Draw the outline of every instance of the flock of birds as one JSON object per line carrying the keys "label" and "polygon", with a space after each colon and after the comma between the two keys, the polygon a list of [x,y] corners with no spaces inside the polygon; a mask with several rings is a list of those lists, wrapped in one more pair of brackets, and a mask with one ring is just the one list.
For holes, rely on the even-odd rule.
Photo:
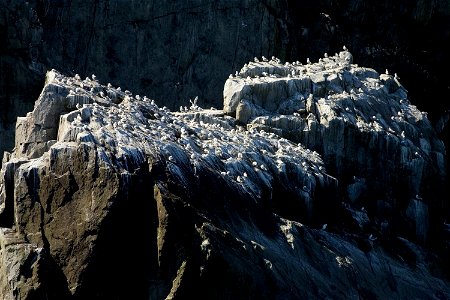
{"label": "flock of birds", "polygon": [[[214,115],[200,121],[191,118],[188,113],[209,114],[198,105],[198,97],[191,100],[189,106],[180,106],[179,113],[174,113],[165,107],[160,107],[152,100],[111,85],[102,86],[95,75],[82,79],[77,73],[72,79],[59,74],[59,80],[75,103],[74,109],[89,111],[87,119],[80,116],[64,126],[72,130],[77,141],[87,141],[95,144],[104,163],[120,169],[124,172],[131,172],[150,157],[162,157],[168,169],[177,178],[182,178],[187,174],[198,174],[200,169],[207,167],[217,175],[255,198],[261,197],[263,188],[272,187],[276,180],[284,180],[284,184],[294,190],[304,199],[312,198],[316,187],[335,180],[326,174],[323,162],[319,154],[283,138],[273,133],[240,126],[226,120],[224,116]],[[257,81],[266,78],[289,78],[295,76],[308,76],[315,72],[339,73],[343,70],[349,72],[362,83],[360,87],[349,87],[340,93],[335,93],[319,99],[311,94],[305,94],[302,101],[313,96],[316,105],[329,105],[334,115],[328,117],[341,119],[345,122],[352,123],[361,130],[374,130],[390,134],[410,144],[411,132],[409,123],[426,116],[420,113],[405,100],[392,97],[386,103],[380,95],[385,92],[382,79],[367,81],[352,73],[356,67],[349,68],[342,59],[342,55],[329,56],[325,53],[324,58],[313,64],[308,58],[305,66],[299,62],[282,64],[277,57],[256,59],[234,75],[230,75],[231,80],[248,80]],[[366,105],[389,105],[390,109],[382,114],[374,113],[368,116],[367,111],[373,110]],[[320,122],[328,116],[314,115],[310,118]],[[420,157],[423,151],[417,146],[416,156]],[[294,117],[305,118],[302,114],[296,113]],[[392,105],[392,99],[399,102]],[[327,229],[326,223],[321,229]],[[399,79],[395,73],[394,80]],[[387,70],[385,76],[390,76]]]}
{"label": "flock of birds", "polygon": [[[281,178],[286,186],[291,186],[293,190],[298,190],[298,186],[302,187],[299,192],[302,198],[312,197],[315,187],[333,179],[324,173],[323,163],[318,153],[305,149],[302,145],[293,143],[274,134],[263,131],[248,130],[243,127],[235,125],[221,126],[229,123],[224,117],[213,116],[203,121],[195,121],[187,114],[174,113],[165,107],[159,107],[153,100],[116,88],[111,85],[101,86],[94,75],[83,80],[77,75],[72,78],[66,78],[61,75],[60,81],[69,90],[68,97],[76,95],[84,97],[83,103],[77,103],[74,108],[80,111],[80,115],[66,124],[60,125],[66,127],[64,131],[73,133],[66,135],[79,142],[83,141],[95,144],[104,164],[108,164],[125,172],[133,173],[133,168],[137,168],[149,157],[162,157],[168,169],[177,178],[183,178],[191,174],[198,175],[199,170],[207,166],[219,176],[256,199],[262,196],[264,189],[275,184],[276,178]],[[180,112],[192,112],[207,114],[198,104],[198,97],[190,101],[190,107],[181,107]],[[89,110],[88,118],[81,117],[83,110]],[[119,101],[113,101],[109,95],[113,95]],[[293,173],[287,177],[282,175],[287,173]]]}
{"label": "flock of birds", "polygon": [[[356,127],[362,131],[370,132],[375,131],[396,137],[403,143],[417,149],[413,153],[423,151],[418,143],[421,134],[410,125],[426,119],[427,114],[421,112],[406,99],[404,93],[390,93],[386,86],[387,82],[392,81],[403,91],[398,74],[390,75],[386,68],[385,74],[374,76],[375,73],[367,74],[375,71],[362,68],[350,63],[345,59],[351,55],[345,45],[342,52],[330,57],[327,53],[316,63],[312,63],[308,58],[305,65],[300,62],[282,64],[279,58],[273,57],[269,60],[264,56],[260,59],[256,58],[244,66],[241,70],[230,76],[229,80],[240,81],[252,86],[260,85],[283,84],[292,77],[309,78],[314,74],[323,73],[327,77],[336,74],[338,81],[337,86],[327,82],[327,94],[323,96],[313,95],[309,85],[305,85],[305,90],[300,90],[301,96],[299,102],[313,96],[316,105],[331,108],[331,115],[309,114],[305,119],[319,122],[323,124],[334,118],[340,119],[344,122]],[[304,118],[301,113],[294,113],[293,117]],[[255,119],[255,123],[262,120]]]}

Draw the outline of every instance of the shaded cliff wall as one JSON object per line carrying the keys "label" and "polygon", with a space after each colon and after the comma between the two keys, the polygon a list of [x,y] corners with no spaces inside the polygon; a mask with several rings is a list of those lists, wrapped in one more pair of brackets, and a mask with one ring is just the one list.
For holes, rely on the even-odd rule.
{"label": "shaded cliff wall", "polygon": [[[273,0],[222,1],[200,0],[170,1],[137,1],[101,0],[91,1],[71,0],[32,0],[27,2],[16,0],[0,0],[0,100],[1,106],[0,151],[11,148],[15,117],[31,110],[32,104],[42,87],[44,74],[47,69],[55,68],[69,74],[78,73],[84,77],[94,73],[102,80],[156,98],[160,104],[175,108],[198,95],[200,105],[221,107],[223,83],[228,76],[254,56],[277,56],[284,60],[318,59],[325,52],[337,52],[344,43],[353,53],[356,61],[381,72],[388,66],[392,73],[397,72],[409,90],[409,98],[423,110],[428,111],[435,123],[450,106],[445,100],[450,88],[450,79],[443,75],[450,65],[446,43],[450,33],[450,0],[422,1],[367,1],[357,0],[335,1],[330,0],[314,1]],[[449,141],[447,128],[446,137],[447,146]]]}

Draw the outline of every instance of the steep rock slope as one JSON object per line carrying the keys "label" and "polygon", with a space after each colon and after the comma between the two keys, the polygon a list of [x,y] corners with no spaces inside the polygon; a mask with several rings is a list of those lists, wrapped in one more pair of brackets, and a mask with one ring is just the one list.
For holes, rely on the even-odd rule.
{"label": "steep rock slope", "polygon": [[[298,299],[331,297],[341,299],[380,298],[445,298],[450,296],[450,286],[441,268],[442,258],[423,245],[419,246],[407,240],[400,230],[394,228],[388,233],[377,227],[372,214],[351,203],[341,203],[340,182],[326,171],[329,163],[312,149],[292,141],[293,133],[286,139],[282,120],[261,127],[252,121],[265,118],[270,106],[255,106],[261,94],[251,92],[248,101],[228,101],[237,97],[225,97],[225,110],[202,110],[196,103],[175,113],[157,106],[152,100],[109,85],[103,86],[94,78],[66,77],[55,71],[47,73],[46,84],[32,112],[17,121],[15,151],[6,154],[1,171],[0,292],[4,299],[110,299],[219,298]],[[282,103],[283,115],[271,113],[270,118],[287,118],[288,122],[307,123],[297,97],[287,104],[275,94],[264,103]],[[275,61],[262,63],[261,67],[280,69],[278,73],[268,69],[269,80],[303,89],[302,80],[281,72],[301,70],[300,66],[282,67]],[[359,71],[361,83],[369,80],[374,71],[351,66],[349,52],[333,59],[339,66],[334,73]],[[335,101],[317,101],[316,112],[322,112],[321,124],[332,123],[333,111],[344,101],[336,95]],[[427,142],[440,144],[426,122],[423,128],[415,126],[408,133],[409,140],[417,129]],[[340,132],[333,136],[324,129],[315,133],[326,144],[338,144]],[[258,72],[251,64],[244,85],[251,89],[258,84]],[[305,77],[323,76],[323,70],[316,70],[317,64],[307,68]],[[325,84],[321,90],[310,80],[311,92],[324,93],[334,90]],[[227,82],[225,90],[228,96],[229,86],[243,81],[239,76]],[[370,103],[372,86],[358,101]],[[418,147],[412,142],[405,145],[407,154]],[[424,118],[416,109],[405,103],[414,116]],[[361,114],[372,114],[367,105],[361,105]],[[278,84],[271,81],[267,91],[277,91]],[[388,81],[379,83],[381,89],[390,90]],[[440,168],[436,160],[422,162]],[[327,103],[330,119],[323,115]],[[441,148],[434,147],[428,151],[440,153]],[[395,90],[387,101],[395,101]],[[226,115],[237,111],[237,119]],[[392,147],[402,147],[401,143],[392,142]],[[398,119],[396,126],[407,126]],[[357,118],[353,110],[347,117]],[[433,173],[425,173],[420,182]],[[305,102],[305,110],[313,107]],[[244,116],[248,126],[243,128]]]}

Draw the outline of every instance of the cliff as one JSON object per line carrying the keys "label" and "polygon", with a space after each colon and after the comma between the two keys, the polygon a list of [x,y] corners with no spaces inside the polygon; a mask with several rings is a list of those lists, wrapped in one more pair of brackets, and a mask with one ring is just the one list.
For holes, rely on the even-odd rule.
{"label": "cliff", "polygon": [[449,298],[450,290],[446,269],[450,234],[445,220],[448,204],[429,189],[444,190],[445,150],[426,115],[408,102],[406,90],[396,77],[357,66],[348,50],[313,63],[282,63],[276,58],[254,60],[227,80],[224,89],[224,110],[202,109],[195,100],[175,113],[149,99],[111,85],[101,85],[94,75],[83,80],[80,76],[68,77],[54,70],[47,73],[45,85],[32,112],[17,120],[14,151],[5,155],[0,175],[0,245],[0,294],[5,299],[179,299],[192,298],[323,299]]}

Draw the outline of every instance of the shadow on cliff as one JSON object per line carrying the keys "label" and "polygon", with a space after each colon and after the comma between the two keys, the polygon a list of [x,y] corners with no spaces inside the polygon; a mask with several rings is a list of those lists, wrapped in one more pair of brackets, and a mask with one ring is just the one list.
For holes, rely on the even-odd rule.
{"label": "shadow on cliff", "polygon": [[153,192],[149,173],[142,172],[133,175],[128,185],[122,182],[122,187],[120,195],[115,201],[103,224],[99,229],[98,238],[94,247],[93,255],[89,260],[88,266],[80,282],[80,287],[75,293],[72,299],[148,299],[150,294],[149,287],[151,283],[157,276],[156,230],[157,224],[156,208],[153,199]]}

